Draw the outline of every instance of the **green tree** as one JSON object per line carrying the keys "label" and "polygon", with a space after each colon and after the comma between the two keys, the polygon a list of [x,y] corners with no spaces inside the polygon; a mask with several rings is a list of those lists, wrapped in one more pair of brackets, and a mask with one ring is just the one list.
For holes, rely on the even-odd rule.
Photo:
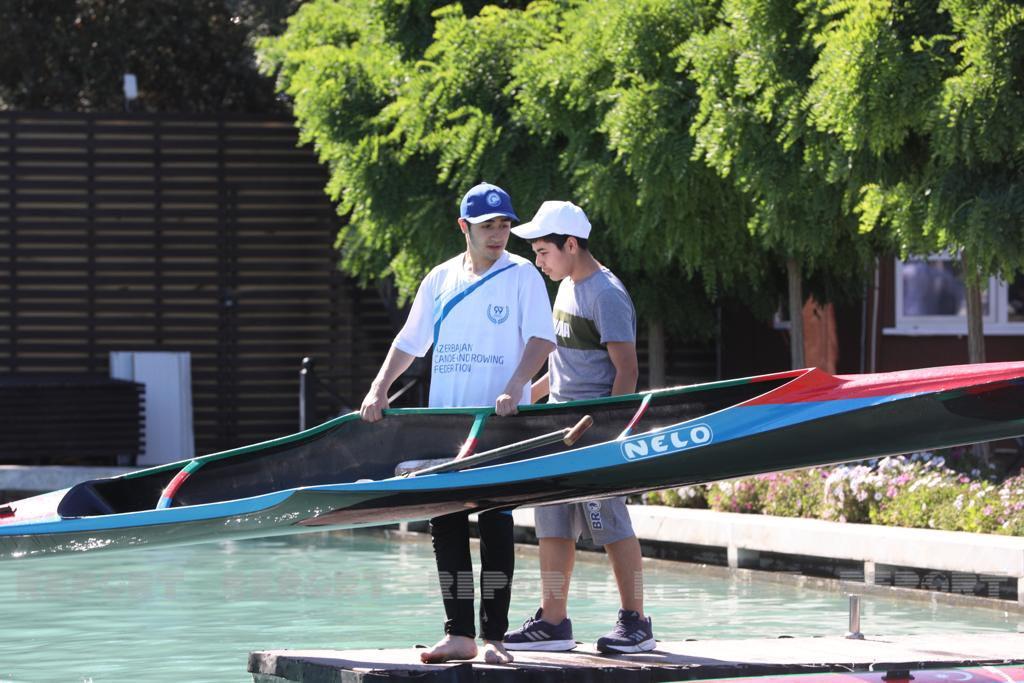
{"label": "green tree", "polygon": [[937,3],[900,2],[879,3],[868,0],[851,0],[828,7],[828,20],[814,35],[822,53],[807,100],[815,127],[833,136],[849,154],[869,153],[875,168],[859,189],[858,212],[862,230],[880,230],[888,233],[903,256],[946,250],[961,257],[968,287],[969,361],[984,361],[979,283],[990,275],[1012,276],[1024,268],[1024,9],[1017,3],[998,0],[948,0]]}
{"label": "green tree", "polygon": [[765,263],[745,227],[748,205],[741,196],[694,155],[694,139],[688,130],[699,103],[694,84],[679,72],[674,51],[695,32],[706,29],[715,19],[715,5],[705,0],[605,0],[577,4],[564,14],[543,49],[522,54],[514,68],[515,114],[532,129],[542,144],[559,149],[559,165],[572,187],[572,198],[584,207],[600,228],[602,256],[628,280],[642,319],[649,321],[650,339],[658,339],[664,322],[676,337],[712,336],[716,327],[711,302],[721,291],[741,287],[747,292],[765,293],[763,287],[752,286],[763,278]]}
{"label": "green tree", "polygon": [[302,6],[281,37],[263,41],[261,53],[266,71],[277,71],[279,88],[291,96],[303,140],[312,142],[331,172],[327,190],[347,222],[338,235],[342,268],[367,284],[393,277],[402,298],[411,295],[428,268],[462,247],[456,223],[459,196],[481,180],[502,184],[512,192],[518,211],[526,213],[558,186],[554,157],[511,118],[511,94],[505,91],[515,55],[534,48],[556,7],[525,11],[494,6],[476,7],[423,2],[338,2],[322,0]]}
{"label": "green tree", "polygon": [[573,4],[538,1],[525,8],[487,6],[474,14],[465,2],[431,12],[431,41],[423,41],[423,33],[399,36],[396,15],[382,11],[380,3],[339,3],[322,1],[302,7],[283,36],[262,43],[266,70],[278,72],[279,87],[291,97],[304,139],[313,142],[332,172],[328,191],[349,223],[338,236],[343,268],[367,282],[394,277],[402,296],[412,293],[425,270],[458,247],[459,233],[453,228],[457,196],[482,178],[508,187],[525,219],[545,199],[565,196],[583,205],[601,233],[601,258],[627,278],[643,319],[669,322],[669,331],[710,337],[716,327],[708,296],[732,286],[756,292],[765,265],[745,228],[745,201],[692,154],[694,143],[688,129],[696,103],[694,88],[678,71],[672,52],[695,30],[713,19],[713,9],[695,0],[608,1]]}
{"label": "green tree", "polygon": [[0,39],[4,46],[4,58],[0,60],[0,109],[71,111],[118,111],[124,109],[123,74],[135,73],[140,91],[135,107],[146,111],[237,112],[261,112],[279,109],[271,82],[258,73],[251,44],[252,37],[273,32],[283,27],[283,20],[299,3],[295,0],[152,0],[143,3],[124,0],[9,0],[0,4]]}
{"label": "green tree", "polygon": [[691,38],[679,52],[682,62],[698,85],[700,104],[692,129],[697,141],[697,154],[721,175],[731,181],[753,205],[748,227],[761,245],[779,256],[787,266],[791,328],[791,362],[795,368],[804,365],[802,335],[803,282],[815,276],[837,284],[860,281],[872,254],[871,246],[857,235],[856,222],[850,218],[846,172],[840,163],[836,165],[829,136],[809,125],[805,101],[818,51],[811,38],[821,17],[813,3],[793,3],[786,0],[724,0],[718,22]]}

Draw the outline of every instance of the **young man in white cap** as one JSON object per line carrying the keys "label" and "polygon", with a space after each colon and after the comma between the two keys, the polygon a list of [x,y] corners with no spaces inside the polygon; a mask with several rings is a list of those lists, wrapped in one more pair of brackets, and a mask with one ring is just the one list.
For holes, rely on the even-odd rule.
{"label": "young man in white cap", "polygon": [[[397,336],[361,407],[362,418],[370,422],[382,419],[391,384],[409,367],[415,357],[423,357],[433,345],[429,406],[433,407],[457,407],[493,405],[498,416],[515,415],[518,403],[530,403],[530,382],[555,347],[549,299],[541,276],[529,261],[505,251],[513,219],[518,221],[507,192],[496,186],[483,182],[468,191],[461,202],[458,224],[466,241],[466,251],[434,268],[422,281],[404,326]],[[473,580],[467,511],[431,519],[431,530],[446,616],[444,639],[420,654],[423,663],[476,658]],[[487,511],[478,516],[482,568],[480,620],[486,662],[507,663],[513,659],[501,643],[507,628],[514,558],[512,517],[508,511]]]}
{"label": "young man in white cap", "polygon": [[[592,228],[582,209],[569,202],[544,201],[533,220],[511,230],[514,234],[531,242],[538,267],[554,281],[561,281],[555,301],[553,313],[558,347],[549,360],[549,373],[533,385],[532,400],[548,395],[555,402],[634,393],[637,385],[636,316],[632,301],[620,280],[592,256],[587,242]],[[575,648],[571,622],[567,615],[567,601],[577,539],[584,534],[605,548],[616,578],[621,606],[614,630],[597,640],[596,647],[604,653],[631,653],[652,650],[655,646],[650,619],[643,612],[642,555],[623,497],[535,507],[536,534],[539,540],[542,583],[542,606],[522,627],[505,635],[505,647],[511,650],[560,651]]]}

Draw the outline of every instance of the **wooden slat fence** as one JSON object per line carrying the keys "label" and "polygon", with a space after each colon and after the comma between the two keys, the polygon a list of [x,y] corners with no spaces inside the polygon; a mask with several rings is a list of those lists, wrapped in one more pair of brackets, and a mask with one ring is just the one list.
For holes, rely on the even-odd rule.
{"label": "wooden slat fence", "polygon": [[0,462],[7,464],[52,465],[134,465],[145,442],[145,418],[144,385],[128,381],[88,376],[0,375]]}
{"label": "wooden slat fence", "polygon": [[305,354],[315,358],[320,375],[331,379],[334,392],[357,403],[384,353],[393,330],[374,293],[362,292],[336,270],[333,243],[340,222],[322,190],[326,176],[310,149],[296,148],[296,132],[289,121],[246,118],[0,112],[0,373],[107,373],[109,351],[190,351],[197,452],[204,453],[290,433],[297,427],[298,364]]}

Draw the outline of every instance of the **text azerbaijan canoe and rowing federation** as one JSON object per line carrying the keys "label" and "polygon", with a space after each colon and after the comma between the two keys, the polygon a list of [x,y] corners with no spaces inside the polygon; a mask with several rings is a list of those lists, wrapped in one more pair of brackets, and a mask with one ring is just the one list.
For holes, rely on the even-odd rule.
{"label": "text azerbaijan canoe and rowing federation", "polygon": [[432,372],[439,374],[445,374],[455,372],[470,374],[475,370],[474,366],[487,365],[505,365],[505,355],[493,353],[487,354],[473,352],[473,345],[469,343],[438,344],[433,357]]}

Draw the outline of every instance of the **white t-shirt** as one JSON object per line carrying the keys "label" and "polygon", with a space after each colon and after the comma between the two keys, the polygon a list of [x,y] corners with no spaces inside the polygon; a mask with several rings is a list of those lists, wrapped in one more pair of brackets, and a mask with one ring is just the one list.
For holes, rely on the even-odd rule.
{"label": "white t-shirt", "polygon": [[[400,350],[421,358],[433,346],[429,407],[460,407],[493,405],[513,374],[531,336],[555,342],[549,298],[539,271],[527,259],[506,252],[482,275],[476,275],[464,266],[464,253],[436,266],[421,283],[405,324],[395,339],[395,346]],[[530,403],[529,382],[523,385],[520,403]]]}

